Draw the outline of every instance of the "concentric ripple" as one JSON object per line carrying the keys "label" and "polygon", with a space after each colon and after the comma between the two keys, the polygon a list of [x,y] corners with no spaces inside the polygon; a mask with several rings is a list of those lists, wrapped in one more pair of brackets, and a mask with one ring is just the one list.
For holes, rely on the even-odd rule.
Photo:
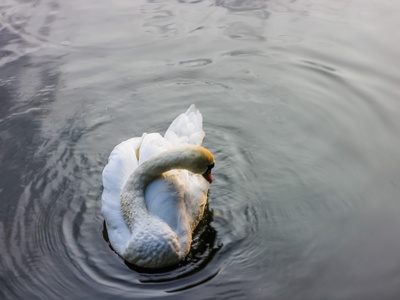
{"label": "concentric ripple", "polygon": [[[0,250],[0,299],[152,299],[160,297],[172,299],[318,299],[398,299],[400,236],[399,206],[400,166],[399,42],[393,29],[399,27],[399,5],[394,1],[264,1],[230,0],[206,1],[114,1],[4,0],[0,5]],[[125,263],[109,245],[101,212],[101,174],[112,148],[122,141],[145,132],[164,132],[172,120],[193,103],[197,105],[204,117],[205,146],[213,152],[216,160],[209,197],[208,213],[197,229],[189,256],[178,265],[164,270],[144,270]]]}

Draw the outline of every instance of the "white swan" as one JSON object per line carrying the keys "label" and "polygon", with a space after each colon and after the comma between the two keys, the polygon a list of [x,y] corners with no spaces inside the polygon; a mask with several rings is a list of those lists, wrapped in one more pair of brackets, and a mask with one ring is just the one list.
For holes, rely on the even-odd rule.
{"label": "white swan", "polygon": [[173,265],[182,260],[188,254],[192,240],[192,233],[203,215],[206,202],[209,185],[212,181],[211,170],[214,165],[214,159],[210,151],[200,146],[204,137],[204,132],[202,128],[202,116],[193,104],[189,109],[174,120],[163,137],[157,133],[145,134],[139,138],[133,138],[123,142],[115,147],[103,172],[102,213],[106,223],[110,243],[116,252],[127,261],[138,266],[148,268],[160,268]]}

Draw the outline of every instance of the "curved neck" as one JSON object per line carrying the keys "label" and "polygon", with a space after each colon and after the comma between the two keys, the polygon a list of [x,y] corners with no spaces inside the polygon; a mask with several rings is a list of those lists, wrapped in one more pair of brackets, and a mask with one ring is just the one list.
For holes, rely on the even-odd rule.
{"label": "curved neck", "polygon": [[144,193],[147,186],[150,183],[162,174],[173,169],[186,169],[195,173],[196,168],[196,164],[201,155],[202,147],[198,146],[184,146],[186,147],[176,148],[156,155],[143,162],[131,175],[125,184],[121,193],[121,211],[123,218],[132,232],[135,220],[136,224],[139,219],[146,218],[149,214],[146,207]]}

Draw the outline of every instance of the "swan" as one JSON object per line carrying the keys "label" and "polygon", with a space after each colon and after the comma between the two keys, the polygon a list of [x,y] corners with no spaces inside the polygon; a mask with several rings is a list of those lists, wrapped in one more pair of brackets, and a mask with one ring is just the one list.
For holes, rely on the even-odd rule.
{"label": "swan", "polygon": [[192,241],[192,234],[202,217],[207,200],[209,186],[212,181],[211,169],[214,165],[214,159],[212,153],[201,145],[205,134],[202,128],[202,115],[193,103],[186,112],[178,116],[171,124],[163,137],[158,133],[145,133],[140,137],[131,138],[121,143],[114,148],[103,171],[103,187],[101,212],[105,220],[110,244],[117,253],[126,261],[140,267],[147,268],[161,268],[174,265],[185,258],[189,251]]}

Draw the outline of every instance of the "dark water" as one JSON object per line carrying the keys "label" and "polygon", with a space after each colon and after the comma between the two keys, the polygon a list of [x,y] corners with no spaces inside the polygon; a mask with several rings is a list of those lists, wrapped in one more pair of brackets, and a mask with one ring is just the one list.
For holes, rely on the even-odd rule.
{"label": "dark water", "polygon": [[[173,299],[400,299],[400,54],[400,4],[396,1],[339,1],[305,0],[298,1],[182,0],[177,1],[33,0],[2,0],[0,4],[0,265],[0,299],[137,299],[161,297]],[[194,102],[204,115],[205,144],[216,156],[215,180],[210,191],[210,213],[199,229],[190,257],[175,269],[150,273],[127,266],[109,247],[103,232],[103,219],[100,213],[101,172],[113,147],[122,140],[148,132],[164,132],[171,121]]]}

